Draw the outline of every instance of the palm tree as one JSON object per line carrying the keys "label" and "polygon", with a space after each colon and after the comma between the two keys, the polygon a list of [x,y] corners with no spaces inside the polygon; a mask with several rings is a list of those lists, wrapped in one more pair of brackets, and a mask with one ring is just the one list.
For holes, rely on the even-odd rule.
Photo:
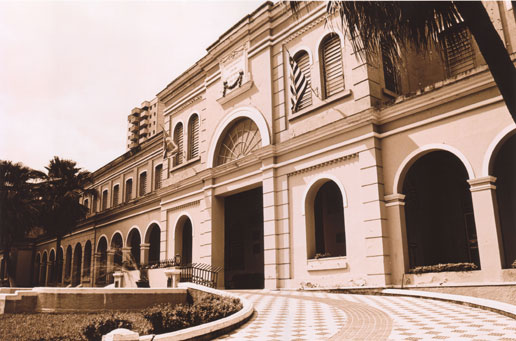
{"label": "palm tree", "polygon": [[45,176],[43,172],[36,171],[24,166],[20,163],[14,163],[1,160],[0,166],[0,247],[3,251],[7,267],[7,275],[10,281],[15,281],[11,278],[12,272],[12,267],[9,259],[11,248],[15,242],[23,240],[31,229],[37,225],[39,215],[40,203],[39,196],[37,193],[37,180],[41,179]]}
{"label": "palm tree", "polygon": [[[368,1],[329,1],[327,5],[327,12],[330,16],[335,13],[339,14],[343,28],[349,33],[354,51],[359,52],[362,57],[370,58],[376,55],[382,46],[385,54],[394,61],[400,61],[402,52],[409,47],[415,47],[417,52],[421,52],[436,45],[440,51],[444,51],[444,44],[443,39],[439,39],[441,32],[455,25],[462,20],[474,37],[500,91],[512,118],[516,123],[516,69],[484,6],[481,1]],[[290,0],[289,5],[294,14],[298,13],[302,3]]]}
{"label": "palm tree", "polygon": [[[90,194],[96,192],[92,189],[86,188],[93,183],[93,178],[90,172],[81,170],[81,168],[76,167],[76,162],[69,160],[65,160],[55,156],[46,168],[47,172],[47,180],[44,187],[44,203],[43,226],[47,234],[56,238],[56,250],[60,250],[61,241],[64,236],[72,231],[76,226],[78,222],[86,216],[88,209],[78,201],[83,194]],[[54,271],[56,278],[59,271]],[[57,284],[57,277],[55,281]]]}

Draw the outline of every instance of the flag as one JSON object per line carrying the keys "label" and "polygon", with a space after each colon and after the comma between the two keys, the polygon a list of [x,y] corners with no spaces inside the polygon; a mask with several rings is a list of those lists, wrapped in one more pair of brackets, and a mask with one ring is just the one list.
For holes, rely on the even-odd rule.
{"label": "flag", "polygon": [[165,161],[168,157],[173,156],[178,153],[178,149],[179,149],[177,145],[173,140],[164,127],[162,125],[163,135],[163,158]]}
{"label": "flag", "polygon": [[290,75],[291,81],[290,85],[291,99],[291,108],[292,112],[296,112],[299,104],[307,88],[308,84],[305,76],[293,58],[289,55],[290,69]]}

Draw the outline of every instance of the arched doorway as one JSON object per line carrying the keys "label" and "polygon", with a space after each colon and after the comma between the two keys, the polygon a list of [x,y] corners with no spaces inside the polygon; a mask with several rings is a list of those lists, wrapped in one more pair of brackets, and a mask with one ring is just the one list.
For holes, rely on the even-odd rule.
{"label": "arched doorway", "polygon": [[72,258],[72,247],[69,245],[67,248],[66,252],[65,267],[65,284],[67,284],[71,283],[71,278]]}
{"label": "arched doorway", "polygon": [[89,278],[91,273],[91,264],[92,250],[92,246],[90,241],[88,240],[85,245],[84,250],[84,258],[83,273],[83,277]]}
{"label": "arched doorway", "polygon": [[76,286],[80,284],[81,283],[81,279],[82,257],[82,245],[79,243],[77,243],[74,250],[73,264],[72,281],[72,286]]}
{"label": "arched doorway", "polygon": [[40,255],[38,252],[35,259],[34,265],[33,282],[34,286],[36,286],[40,285],[40,272],[41,260]]}
{"label": "arched doorway", "polygon": [[128,238],[128,245],[131,249],[131,257],[132,259],[136,264],[140,264],[140,251],[141,237],[139,231],[135,228],[130,231]]}
{"label": "arched doorway", "polygon": [[104,236],[100,238],[97,248],[97,253],[99,256],[99,264],[97,265],[98,269],[97,271],[98,275],[97,279],[96,280],[97,284],[105,284],[107,279],[107,240]]}
{"label": "arched doorway", "polygon": [[191,221],[186,215],[179,219],[179,220],[175,230],[175,255],[179,254],[181,257],[181,263],[186,265],[192,263],[192,225]]}
{"label": "arched doorway", "polygon": [[445,151],[433,151],[421,157],[411,166],[406,175],[403,184],[403,194],[405,194],[405,214],[410,268],[439,264],[468,262],[480,266],[476,230],[471,195],[467,181],[468,175],[463,163],[452,153]]}
{"label": "arched doorway", "polygon": [[122,263],[122,254],[123,240],[121,234],[117,232],[113,236],[111,242],[111,250],[114,251],[114,263],[115,267],[121,267]]}
{"label": "arched doorway", "polygon": [[305,205],[307,234],[307,259],[346,256],[346,244],[343,196],[339,187],[334,181],[322,179],[314,184],[307,196]]}
{"label": "arched doorway", "polygon": [[47,264],[47,253],[46,250],[43,254],[42,260],[41,277],[40,284],[44,286],[46,286]]}
{"label": "arched doorway", "polygon": [[155,263],[159,261],[160,257],[160,239],[161,231],[158,225],[154,223],[148,228],[146,242],[149,243],[149,254],[148,258],[149,264]]}
{"label": "arched doorway", "polygon": [[512,264],[516,261],[516,179],[516,133],[504,141],[496,156],[493,169],[493,176],[497,177],[496,184],[496,193],[498,208],[499,221],[502,234],[504,253],[504,263],[506,268],[511,268]]}
{"label": "arched doorway", "polygon": [[49,260],[48,280],[48,282],[47,280],[48,285],[55,285],[55,251],[52,249],[50,253]]}

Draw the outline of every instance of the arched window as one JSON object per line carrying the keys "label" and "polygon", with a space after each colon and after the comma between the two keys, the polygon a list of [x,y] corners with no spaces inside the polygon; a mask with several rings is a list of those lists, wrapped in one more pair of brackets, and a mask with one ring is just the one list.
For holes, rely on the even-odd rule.
{"label": "arched window", "polygon": [[467,181],[468,175],[463,163],[452,153],[445,151],[433,151],[419,158],[409,169],[403,183],[403,194],[405,194],[405,215],[410,269],[415,267],[440,264],[470,262],[480,266],[476,231],[471,194]]}
{"label": "arched window", "polygon": [[297,106],[298,111],[312,105],[312,100],[311,79],[310,64],[310,60],[309,56],[307,52],[303,50],[295,53],[294,60],[305,77],[307,84],[306,90],[305,91]]}
{"label": "arched window", "polygon": [[147,238],[146,242],[149,243],[149,254],[148,259],[149,263],[154,263],[159,261],[160,255],[160,238],[161,232],[159,226],[156,224],[152,224],[149,229],[147,233]]}
{"label": "arched window", "polygon": [[72,277],[72,286],[76,286],[80,284],[81,283],[81,279],[82,257],[82,245],[79,243],[77,243],[74,250],[73,266]]}
{"label": "arched window", "polygon": [[139,231],[135,228],[130,232],[128,239],[128,245],[131,249],[131,255],[133,260],[136,264],[140,264],[140,249],[141,239]]}
{"label": "arched window", "polygon": [[83,276],[88,277],[90,276],[91,272],[91,265],[92,247],[91,242],[88,240],[85,245],[84,252],[84,261],[83,272]]}
{"label": "arched window", "polygon": [[72,247],[69,245],[67,248],[66,253],[66,257],[65,262],[66,260],[65,267],[65,281],[67,282],[70,280],[72,264]]}
{"label": "arched window", "polygon": [[49,258],[49,265],[50,263],[48,274],[48,284],[53,285],[54,285],[55,279],[55,251],[53,250],[51,250]]}
{"label": "arched window", "polygon": [[142,196],[146,194],[147,182],[147,172],[142,172],[139,177],[139,195]]}
{"label": "arched window", "polygon": [[190,264],[192,261],[192,224],[189,218],[186,216],[179,220],[175,232],[175,253],[180,255],[182,264]]}
{"label": "arched window", "polygon": [[195,158],[199,155],[199,115],[195,114],[191,116],[188,125],[188,160]]}
{"label": "arched window", "polygon": [[341,191],[337,184],[333,181],[326,181],[315,191],[315,187],[311,194],[307,199],[307,235],[307,255],[309,259],[312,258],[333,257],[346,256],[346,243],[343,198]]}
{"label": "arched window", "polygon": [[496,156],[494,164],[493,175],[497,178],[496,183],[496,194],[497,198],[499,219],[502,235],[504,254],[504,264],[506,268],[510,268],[513,263],[516,262],[516,230],[516,198],[516,134],[506,140],[501,147]]}
{"label": "arched window", "polygon": [[323,97],[328,98],[344,89],[344,80],[341,43],[339,35],[332,33],[327,36],[321,43],[320,52],[321,67],[322,83]]}
{"label": "arched window", "polygon": [[163,167],[162,164],[155,166],[155,177],[154,184],[155,190],[160,189],[162,184],[162,171]]}
{"label": "arched window", "polygon": [[216,165],[221,165],[238,159],[248,155],[253,151],[259,149],[262,141],[260,132],[256,124],[250,118],[242,118],[234,122],[227,131],[218,148],[218,153]]}
{"label": "arched window", "polygon": [[107,241],[105,237],[101,237],[99,241],[97,248],[97,253],[100,255],[99,260],[99,264],[97,265],[98,269],[98,276],[96,280],[98,284],[105,284],[107,279]]}
{"label": "arched window", "polygon": [[174,141],[178,147],[178,149],[177,154],[174,156],[173,160],[173,164],[174,166],[179,165],[183,163],[183,149],[184,151],[183,144],[183,125],[182,123],[178,123],[175,128],[174,131],[173,137]]}
{"label": "arched window", "polygon": [[62,283],[63,267],[63,251],[62,247],[60,247],[57,252],[56,271],[57,272],[56,277],[57,284],[61,284]]}
{"label": "arched window", "polygon": [[132,179],[128,179],[126,182],[125,189],[125,201],[127,202],[131,200],[132,198],[132,183],[133,185]]}
{"label": "arched window", "polygon": [[83,205],[84,206],[87,208],[88,208],[88,213],[90,208],[89,205],[89,200],[86,198],[85,200],[84,198]]}
{"label": "arched window", "polygon": [[122,265],[122,253],[123,241],[122,237],[120,233],[115,233],[115,234],[112,239],[111,244],[111,250],[114,251],[114,264],[120,266]]}
{"label": "arched window", "polygon": [[47,267],[47,254],[46,250],[43,254],[42,260],[42,264],[41,277],[40,284],[42,285],[46,285]]}

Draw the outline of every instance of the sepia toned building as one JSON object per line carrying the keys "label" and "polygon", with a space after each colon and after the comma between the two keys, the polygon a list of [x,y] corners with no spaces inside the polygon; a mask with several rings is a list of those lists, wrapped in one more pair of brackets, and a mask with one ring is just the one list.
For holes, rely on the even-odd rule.
{"label": "sepia toned building", "polygon": [[[381,51],[369,61],[354,52],[337,16],[327,17],[325,3],[304,3],[296,18],[284,4],[267,2],[233,26],[208,48],[206,55],[128,116],[127,152],[94,172],[97,195],[82,199],[91,212],[73,233],[63,238],[59,251],[54,240],[40,240],[34,245],[32,284],[101,286],[112,282],[111,273],[129,257],[142,264],[181,256],[184,263],[200,263],[223,267],[217,286],[224,288],[378,287],[406,285],[463,285],[516,282],[516,270],[510,267],[516,259],[516,127],[472,36],[461,23],[441,33],[447,51],[405,52],[402,65],[394,65]],[[513,61],[516,56],[516,25],[512,7],[501,2],[484,3]],[[412,273],[414,268],[449,263],[473,263],[478,268],[471,271]],[[292,105],[290,56],[304,77],[306,89],[298,102]],[[169,135],[177,147],[177,153],[163,158],[164,135]],[[50,283],[50,273],[57,271],[58,283]]]}

